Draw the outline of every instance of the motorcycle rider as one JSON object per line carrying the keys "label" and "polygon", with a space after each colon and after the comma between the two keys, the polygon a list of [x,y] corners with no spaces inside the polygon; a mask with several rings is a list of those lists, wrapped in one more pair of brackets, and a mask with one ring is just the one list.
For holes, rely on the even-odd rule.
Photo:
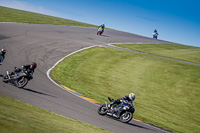
{"label": "motorcycle rider", "polygon": [[114,101],[109,104],[108,103],[108,108],[111,108],[113,104],[114,107],[114,105],[118,105],[123,101],[121,100],[125,100],[126,102],[126,100],[130,103],[132,104],[135,99],[135,94],[134,93],[130,93],[129,95],[122,97],[124,98],[114,100]]}
{"label": "motorcycle rider", "polygon": [[102,34],[104,32],[105,24],[104,23],[98,27],[98,30],[101,26],[102,32],[101,30]]}
{"label": "motorcycle rider", "polygon": [[3,48],[0,52],[0,65],[2,65],[3,61],[5,58],[6,50],[4,49]]}
{"label": "motorcycle rider", "polygon": [[153,36],[153,39],[157,39],[158,33],[156,29],[155,29],[153,33],[152,32]]}
{"label": "motorcycle rider", "polygon": [[16,74],[14,73],[18,73],[22,71],[23,69],[23,71],[27,71],[28,75],[31,74],[35,73],[34,72],[34,70],[37,66],[37,63],[33,62],[31,64],[23,65],[21,69],[16,67],[15,67],[14,71],[10,73],[10,76]]}

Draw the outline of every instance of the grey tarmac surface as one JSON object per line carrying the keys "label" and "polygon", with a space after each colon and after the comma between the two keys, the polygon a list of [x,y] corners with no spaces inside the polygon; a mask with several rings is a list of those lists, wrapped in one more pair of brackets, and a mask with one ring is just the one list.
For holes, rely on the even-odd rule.
{"label": "grey tarmac surface", "polygon": [[34,79],[30,81],[26,87],[22,89],[13,86],[9,84],[6,84],[0,81],[0,94],[8,96],[39,107],[65,116],[71,118],[97,126],[109,131],[119,133],[157,133],[168,132],[161,129],[144,123],[133,120],[128,124],[122,123],[114,119],[98,115],[97,110],[98,106],[74,95],[57,86],[49,80],[46,73],[56,62],[65,56],[73,52],[83,48],[95,45],[101,45],[106,46],[110,43],[121,43],[125,42],[140,43],[169,43],[169,42],[148,38],[129,33],[111,30],[106,30],[102,36],[96,36],[97,29],[93,28],[74,27],[49,25],[35,24],[4,23],[0,23],[0,48],[5,48],[7,52],[5,60],[0,67],[0,80],[2,80],[2,76],[8,71],[12,71],[15,66],[21,67],[22,65],[27,64],[33,61],[37,62],[38,66],[34,74]]}

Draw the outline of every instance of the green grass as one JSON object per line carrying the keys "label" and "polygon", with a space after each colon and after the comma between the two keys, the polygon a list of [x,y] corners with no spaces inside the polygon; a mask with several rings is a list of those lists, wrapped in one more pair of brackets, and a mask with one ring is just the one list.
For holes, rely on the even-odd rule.
{"label": "green grass", "polygon": [[139,54],[108,48],[95,47],[72,55],[60,62],[52,71],[50,75],[55,81],[102,103],[106,101],[108,96],[115,98],[120,98],[132,92],[136,93],[136,98],[135,103],[136,111],[134,114],[135,117],[144,121],[175,132],[199,133],[200,129],[200,104],[199,106],[200,98],[200,74],[200,66],[193,65],[166,59]]}
{"label": "green grass", "polygon": [[65,117],[37,107],[20,101],[6,96],[0,95],[0,129],[1,133],[53,133],[92,133],[96,132],[101,133],[107,133],[109,132],[104,130],[98,127],[81,122],[76,120],[70,119]]}
{"label": "green grass", "polygon": [[[200,72],[199,66],[192,65],[184,63],[143,55],[107,48],[93,48],[89,50],[80,52],[67,58],[62,62],[52,71],[51,75],[57,82],[77,91],[89,97],[101,102],[107,101],[107,97],[119,98],[131,92],[136,93],[136,98],[135,102],[136,106],[136,110],[134,117],[167,129],[176,132],[196,133],[200,131],[200,106],[199,104],[200,100],[199,96],[200,78],[199,74]],[[102,129],[74,120],[65,117],[7,97],[0,95],[0,131],[3,132],[73,132],[107,132]],[[0,5],[0,22],[10,22],[27,23],[48,24],[74,26],[91,27],[96,27],[96,26],[75,21],[24,11],[2,7]],[[200,63],[199,56],[199,48],[181,45],[171,44],[137,44],[131,45],[127,44],[120,46],[138,51],[155,54],[168,57],[185,60],[193,62]]]}
{"label": "green grass", "polygon": [[25,11],[9,8],[0,6],[0,22],[10,22],[27,23],[45,24],[61,25],[72,26],[89,27],[97,27],[97,26],[80,22],[75,21],[67,19],[60,18],[46,15],[36,13]]}
{"label": "green grass", "polygon": [[189,46],[177,44],[113,44],[116,46],[125,48],[129,49],[146,53],[148,53],[156,55],[178,59],[192,62],[196,63],[200,63],[200,47]]}

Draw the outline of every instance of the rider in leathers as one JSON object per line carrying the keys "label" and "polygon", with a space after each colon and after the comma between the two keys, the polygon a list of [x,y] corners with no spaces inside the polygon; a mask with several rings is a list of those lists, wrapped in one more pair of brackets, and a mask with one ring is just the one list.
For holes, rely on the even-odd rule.
{"label": "rider in leathers", "polygon": [[108,107],[109,108],[113,107],[111,106],[114,105],[119,105],[123,99],[124,100],[126,101],[126,100],[130,103],[132,104],[135,99],[135,94],[134,93],[130,93],[129,95],[122,97],[124,98],[118,99],[117,99],[109,104]]}
{"label": "rider in leathers", "polygon": [[28,75],[31,74],[35,73],[34,72],[34,70],[37,66],[38,65],[34,62],[32,62],[32,63],[27,65],[23,65],[21,69],[16,67],[15,66],[15,70],[13,72],[12,71],[10,75],[15,75],[13,74],[18,73],[22,71],[22,70],[27,71]]}
{"label": "rider in leathers", "polygon": [[102,34],[104,31],[105,25],[104,24],[104,23],[98,27],[98,30],[101,26],[102,30]]}
{"label": "rider in leathers", "polygon": [[155,29],[153,33],[152,32],[153,36],[153,39],[157,39],[158,35],[158,33],[156,29]]}
{"label": "rider in leathers", "polygon": [[3,61],[5,58],[6,50],[4,49],[3,48],[0,52],[0,65],[2,65]]}

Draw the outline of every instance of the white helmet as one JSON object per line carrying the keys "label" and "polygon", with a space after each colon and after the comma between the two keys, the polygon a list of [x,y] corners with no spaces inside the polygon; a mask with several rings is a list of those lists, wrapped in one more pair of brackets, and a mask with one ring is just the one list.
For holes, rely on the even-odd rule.
{"label": "white helmet", "polygon": [[135,94],[134,93],[130,93],[129,95],[129,99],[133,101],[135,100]]}
{"label": "white helmet", "polygon": [[4,49],[1,50],[2,53],[6,53],[6,50]]}

